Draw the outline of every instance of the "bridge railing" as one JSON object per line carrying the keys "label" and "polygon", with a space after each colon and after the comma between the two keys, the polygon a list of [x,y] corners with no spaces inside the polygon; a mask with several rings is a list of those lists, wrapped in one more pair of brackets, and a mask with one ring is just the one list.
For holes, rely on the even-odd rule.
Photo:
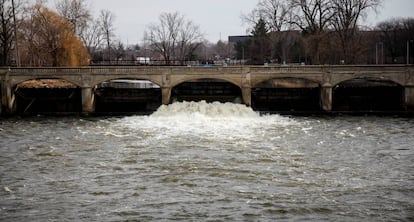
{"label": "bridge railing", "polygon": [[414,69],[414,66],[400,65],[374,65],[376,66],[370,65],[304,65],[290,66],[286,66],[280,65],[282,66],[267,66],[269,67],[261,66],[249,66],[250,71],[253,73],[273,73],[277,72],[284,73],[297,72],[312,73],[329,72],[333,73],[348,72],[356,72],[354,71],[363,72],[373,72],[396,71],[404,71],[408,69]]}
{"label": "bridge railing", "polygon": [[107,67],[109,66],[95,66],[93,67],[44,67],[22,68],[0,68],[0,73],[7,73],[13,75],[25,74],[32,75],[51,76],[55,75],[68,74],[89,74],[93,75],[96,74],[103,75],[107,74],[110,75],[114,75],[121,74],[119,75],[132,74],[178,74],[239,74],[247,71],[243,71],[249,68],[244,67],[238,67],[234,66],[230,67],[215,67],[217,66],[210,67],[180,66],[182,67],[176,66],[123,66],[119,67],[115,66]]}
{"label": "bridge railing", "polygon": [[315,73],[319,73],[325,70],[322,66],[270,66],[266,67],[260,66],[252,66],[254,67],[249,67],[251,73],[285,73],[298,72]]}
{"label": "bridge railing", "polygon": [[4,68],[1,70],[5,73],[14,74],[21,74],[40,75],[49,75],[70,74],[85,74],[90,73],[90,70],[86,68],[82,67],[67,68],[47,67],[36,67],[32,68],[13,68],[9,69]]}
{"label": "bridge railing", "polygon": [[339,74],[345,72],[356,72],[365,73],[374,72],[404,72],[408,70],[414,70],[414,66],[398,65],[392,65],[370,66],[366,65],[356,66],[303,66],[299,65],[297,66],[231,66],[225,67],[213,66],[209,67],[191,66],[119,66],[114,66],[72,67],[45,67],[23,68],[0,68],[0,73],[7,73],[13,75],[19,75],[23,74],[45,76],[72,75],[84,74],[89,75],[123,75],[144,74],[148,75],[171,74],[233,74],[256,73],[260,74],[273,73],[299,73],[308,74],[331,73]]}

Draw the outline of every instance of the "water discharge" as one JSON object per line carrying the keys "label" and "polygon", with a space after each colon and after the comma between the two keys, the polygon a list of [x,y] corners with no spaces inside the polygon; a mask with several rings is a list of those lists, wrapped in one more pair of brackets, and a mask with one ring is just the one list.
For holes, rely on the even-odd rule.
{"label": "water discharge", "polygon": [[159,108],[155,113],[150,116],[155,117],[166,116],[171,117],[171,116],[194,115],[199,115],[211,117],[236,117],[234,118],[243,117],[259,117],[259,114],[254,111],[250,108],[240,104],[226,103],[212,102],[214,103],[208,103],[204,101],[199,102],[190,102],[174,103],[168,106],[164,105]]}
{"label": "water discharge", "polygon": [[413,119],[381,117],[289,117],[277,115],[260,115],[244,105],[226,103],[184,102],[162,107],[151,116],[136,116],[117,118],[53,118],[9,119],[1,120],[0,131],[0,189],[0,221],[62,221],[66,220],[83,221],[169,221],[173,220],[214,221],[265,221],[282,220],[341,221],[414,220],[414,198],[414,149]]}

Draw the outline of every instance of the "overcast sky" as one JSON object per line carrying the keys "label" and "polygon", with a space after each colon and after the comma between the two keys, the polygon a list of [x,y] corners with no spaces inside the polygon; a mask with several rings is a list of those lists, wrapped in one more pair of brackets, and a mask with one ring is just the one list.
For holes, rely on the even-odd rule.
{"label": "overcast sky", "polygon": [[[133,44],[142,43],[143,33],[148,25],[158,21],[158,16],[163,12],[179,12],[199,26],[204,34],[206,39],[212,42],[216,42],[219,40],[226,40],[229,35],[245,35],[247,27],[243,25],[240,16],[249,12],[254,8],[259,0],[160,0],[88,0],[94,13],[98,13],[101,9],[107,9],[115,14],[115,19],[116,35],[125,43]],[[374,26],[380,21],[393,17],[414,17],[414,0],[383,0],[383,5],[378,11],[378,15],[372,13],[364,23],[370,26]]]}

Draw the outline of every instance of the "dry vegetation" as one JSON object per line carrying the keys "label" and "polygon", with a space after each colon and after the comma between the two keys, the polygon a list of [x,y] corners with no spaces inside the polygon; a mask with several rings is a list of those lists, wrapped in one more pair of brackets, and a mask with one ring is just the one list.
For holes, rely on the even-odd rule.
{"label": "dry vegetation", "polygon": [[18,85],[19,88],[76,88],[76,85],[73,84],[65,80],[57,79],[43,79],[39,80],[31,80],[23,82]]}

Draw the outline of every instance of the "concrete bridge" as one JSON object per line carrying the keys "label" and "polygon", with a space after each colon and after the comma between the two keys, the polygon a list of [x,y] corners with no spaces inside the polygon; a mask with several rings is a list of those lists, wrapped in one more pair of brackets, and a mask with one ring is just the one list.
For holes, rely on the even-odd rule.
{"label": "concrete bridge", "polygon": [[82,106],[82,113],[94,113],[94,107],[95,87],[105,81],[120,79],[147,80],[160,86],[162,93],[162,104],[171,104],[171,95],[172,89],[182,83],[204,79],[210,79],[228,82],[240,88],[243,103],[249,106],[252,104],[252,89],[258,87],[266,82],[281,79],[292,80],[306,89],[310,83],[317,85],[320,90],[320,101],[321,109],[327,112],[332,111],[332,94],[334,87],[343,82],[355,79],[374,79],[380,81],[389,81],[397,84],[403,88],[403,103],[407,110],[414,110],[414,66],[402,66],[267,66],[240,66],[218,67],[169,67],[159,66],[93,67],[65,68],[0,68],[0,76],[2,113],[13,114],[15,107],[15,90],[17,85],[25,81],[36,79],[61,79],[66,80],[81,88]]}

